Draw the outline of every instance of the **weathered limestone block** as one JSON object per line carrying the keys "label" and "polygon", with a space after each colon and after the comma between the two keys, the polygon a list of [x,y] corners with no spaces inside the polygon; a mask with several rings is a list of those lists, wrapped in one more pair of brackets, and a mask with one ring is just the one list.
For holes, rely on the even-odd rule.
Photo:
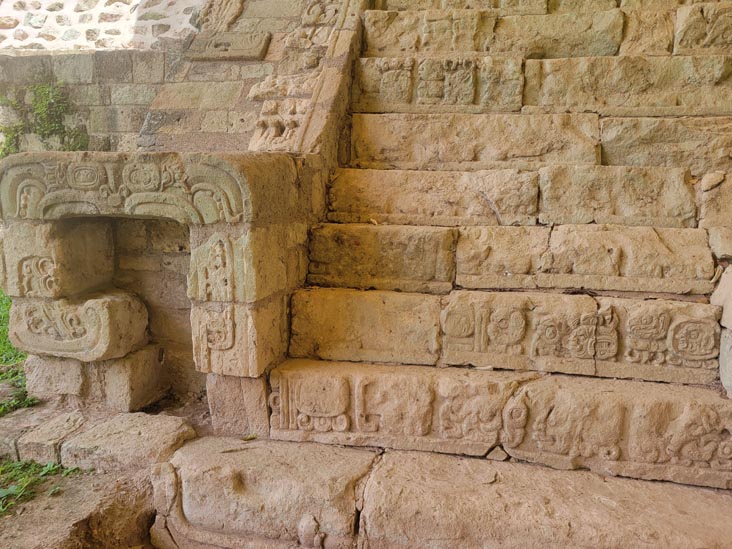
{"label": "weathered limestone block", "polygon": [[22,435],[17,442],[19,459],[25,461],[29,460],[44,464],[60,462],[60,449],[61,443],[84,425],[85,419],[81,412],[74,411],[67,413],[63,413],[38,426]]}
{"label": "weathered limestone block", "polygon": [[460,229],[456,258],[457,267],[456,284],[463,287],[474,288],[536,288],[535,274],[542,270],[545,252],[549,249],[550,227],[469,227]]}
{"label": "weathered limestone block", "polygon": [[[559,471],[517,463],[503,463],[417,452],[387,452],[375,467],[365,487],[360,529],[364,546],[373,549],[428,547],[432,549],[452,549],[456,547],[501,547],[518,549],[524,547],[629,547],[648,549],[659,547],[712,547],[725,544],[732,531],[726,518],[732,510],[732,498],[726,494],[663,483],[655,483],[603,477],[587,472]],[[702,516],[698,509],[708,510]]]}
{"label": "weathered limestone block", "polygon": [[269,438],[269,427],[267,397],[267,385],[265,377],[255,378],[246,378],[208,374],[206,378],[206,391],[214,432],[220,436],[236,436],[241,437],[254,435],[261,438]]}
{"label": "weathered limestone block", "polygon": [[456,169],[495,167],[515,167],[522,164],[533,166],[539,163],[599,164],[598,117],[593,114],[532,115],[506,114],[484,115],[448,114],[440,115],[400,114],[385,115],[354,114],[353,118],[351,159],[354,167],[384,169],[421,169],[425,168]]}
{"label": "weathered limestone block", "polygon": [[16,461],[20,460],[17,448],[17,441],[23,434],[51,420],[58,413],[49,407],[34,406],[36,407],[22,408],[0,418],[0,459],[7,459],[12,461]]}
{"label": "weathered limestone block", "polygon": [[536,172],[522,172],[514,169],[467,172],[421,172],[394,170],[362,170],[342,169],[336,172],[329,191],[329,221],[344,223],[366,223],[371,222],[407,225],[439,225],[448,226],[471,225],[536,225],[538,190],[538,178]]}
{"label": "weathered limestone block", "polygon": [[240,225],[193,227],[191,237],[192,247],[190,271],[188,277],[187,292],[190,299],[196,301],[212,301],[250,303],[264,299],[274,294],[293,289],[304,281],[306,256],[307,225],[302,222],[283,225],[270,225],[262,227],[238,226]]}
{"label": "weathered limestone block", "polygon": [[696,388],[626,381],[596,380],[559,376],[551,376],[526,384],[517,391],[504,410],[504,417],[514,418],[512,424],[504,426],[503,448],[513,457],[562,469],[588,468],[598,473],[723,488],[732,487],[732,470],[730,430],[732,426],[732,403],[715,392]]}
{"label": "weathered limestone block", "polygon": [[391,366],[368,364],[328,363],[304,360],[291,360],[272,371],[270,405],[272,411],[270,427],[273,439],[365,446],[375,446],[456,453],[482,456],[499,443],[502,409],[518,386],[534,375],[499,372],[478,372],[463,369]]}
{"label": "weathered limestone block", "polygon": [[290,346],[290,356],[320,358],[328,360],[371,361],[410,364],[435,364],[440,350],[439,335],[439,298],[434,296],[393,292],[331,289],[297,291],[292,298],[292,332]]}
{"label": "weathered limestone block", "polygon": [[354,112],[403,112],[407,113],[458,112],[464,113],[513,112],[521,110],[524,79],[522,58],[463,56],[433,58],[362,58],[357,61],[352,107]]}
{"label": "weathered limestone block", "polygon": [[492,11],[499,15],[534,14],[543,14],[547,12],[547,0],[376,0],[376,8],[386,10],[405,10],[472,9],[476,9]]}
{"label": "weathered limestone block", "polygon": [[268,32],[253,32],[249,33],[235,32],[209,32],[205,31],[197,34],[186,52],[186,57],[191,60],[200,61],[259,61],[263,60],[269,47],[272,34]]}
{"label": "weathered limestone block", "polygon": [[548,371],[607,377],[634,378],[678,383],[713,384],[718,379],[719,325],[720,309],[714,306],[671,301],[648,301],[548,294],[465,292],[455,292],[443,300],[441,319],[443,350],[440,362],[450,365],[468,365],[484,368]]}
{"label": "weathered limestone block", "polygon": [[709,244],[713,254],[718,260],[732,260],[732,228],[728,227],[713,227],[708,229],[709,239]]}
{"label": "weathered limestone block", "polygon": [[674,45],[674,53],[680,55],[729,54],[732,43],[732,23],[729,16],[732,12],[732,2],[710,2],[708,3],[697,3],[679,8],[676,17],[676,25]]}
{"label": "weathered limestone block", "polygon": [[681,6],[692,4],[696,4],[699,0],[620,0],[620,7],[624,9],[658,10],[661,11],[674,11]]}
{"label": "weathered limestone block", "polygon": [[666,10],[631,10],[624,11],[625,19],[625,24],[623,40],[619,51],[619,55],[669,56],[673,50],[675,12]]}
{"label": "weathered limestone block", "polygon": [[470,227],[461,229],[456,254],[456,285],[468,288],[511,288],[558,287],[606,290],[681,293],[710,293],[713,289],[714,262],[708,245],[706,231],[699,229],[686,229],[620,226],[616,225],[562,225],[551,229],[547,227]]}
{"label": "weathered limestone block", "polygon": [[16,154],[4,159],[0,167],[0,203],[3,219],[55,220],[67,217],[90,216],[137,217],[167,219],[186,225],[241,222],[247,223],[302,219],[304,215],[303,197],[297,181],[296,167],[292,159],[280,154],[255,154],[97,153],[45,153]]}
{"label": "weathered limestone block", "polygon": [[5,294],[14,297],[35,297],[54,298],[69,297],[110,284],[114,267],[114,251],[111,228],[108,223],[101,221],[74,220],[65,222],[35,224],[24,222],[14,223],[5,228],[3,235],[3,251],[6,273]]}
{"label": "weathered limestone block", "polygon": [[104,472],[130,467],[138,468],[167,460],[185,441],[195,437],[195,431],[182,418],[166,415],[155,416],[142,413],[120,414],[108,420],[69,438],[61,445],[61,463],[66,467],[78,467],[82,469],[93,469]]}
{"label": "weathered limestone block", "polygon": [[732,267],[727,267],[721,277],[716,288],[710,298],[710,304],[722,307],[723,311],[721,319],[721,325],[732,330]]}
{"label": "weathered limestone block", "polygon": [[732,228],[732,179],[728,178],[726,173],[722,172],[712,172],[704,175],[698,186],[700,198],[700,215],[699,226],[708,229],[721,227],[726,228]]}
{"label": "weathered limestone block", "polygon": [[366,289],[371,288],[412,292],[447,293],[452,289],[455,275],[455,250],[457,234],[455,229],[430,227],[384,226],[360,224],[326,224],[315,228],[311,233],[310,248],[310,271],[308,283],[318,286],[336,286]]}
{"label": "weathered limestone block", "polygon": [[42,400],[59,400],[81,407],[102,407],[121,412],[130,412],[139,410],[159,400],[164,394],[167,388],[161,361],[161,349],[155,345],[149,345],[122,358],[98,362],[86,363],[72,359],[52,357],[30,356],[25,363],[28,393]]}
{"label": "weathered limestone block", "polygon": [[[714,262],[708,245],[706,231],[699,229],[687,229],[636,227],[627,227],[615,225],[564,225],[554,228],[551,235],[549,251],[542,264],[543,273],[537,276],[537,282],[540,287],[588,288],[606,290],[709,294],[713,290]],[[461,266],[458,260],[458,273]]]}
{"label": "weathered limestone block", "polygon": [[266,300],[251,304],[212,302],[196,302],[191,309],[191,322],[193,333],[193,348],[196,368],[199,372],[242,377],[257,377],[280,361],[286,353],[288,324],[286,296],[276,295]]}
{"label": "weathered limestone block", "polygon": [[722,329],[720,347],[720,355],[719,359],[720,363],[720,378],[724,388],[725,388],[728,398],[732,398],[732,330],[726,329]]}
{"label": "weathered limestone block", "polygon": [[688,170],[673,168],[647,168],[604,166],[557,166],[542,167],[539,171],[540,205],[539,223],[548,224],[559,224],[614,223],[626,225],[645,225],[657,227],[693,227],[696,223],[696,208]]}
{"label": "weathered limestone block", "polygon": [[10,313],[9,338],[16,347],[30,353],[68,358],[89,362],[120,358],[146,344],[146,333],[148,318],[145,306],[135,295],[116,290],[91,296],[86,299],[46,301],[22,298],[14,301]]}
{"label": "weathered limestone block", "polygon": [[732,171],[732,117],[693,117],[691,118],[605,118],[601,120],[602,163],[608,165],[688,167],[694,176],[700,176],[708,172],[717,170]]}
{"label": "weathered limestone block", "polygon": [[376,453],[360,450],[268,441],[243,441],[232,438],[203,438],[188,444],[176,452],[170,463],[157,465],[153,476],[154,496],[158,517],[151,533],[153,540],[159,537],[173,541],[180,547],[204,546],[229,547],[242,546],[281,549],[297,546],[345,549],[355,545],[357,504],[360,499],[359,485],[376,457]]}
{"label": "weathered limestone block", "polygon": [[719,378],[720,329],[719,322],[721,308],[710,305],[661,300],[655,301],[641,301],[600,297],[596,299],[600,308],[599,317],[609,319],[607,324],[613,327],[607,341],[612,342],[596,360],[597,375],[608,377],[627,377],[679,383],[714,384]]}
{"label": "weathered limestone block", "polygon": [[618,0],[547,0],[548,8],[551,13],[571,13],[594,12],[610,10],[618,7]]}
{"label": "weathered limestone block", "polygon": [[624,17],[618,9],[586,14],[564,13],[553,15],[523,15],[500,17],[489,11],[466,10],[390,11],[366,11],[364,15],[365,45],[367,56],[398,56],[417,53],[458,52],[486,52],[490,54],[509,54],[532,58],[542,58],[614,55],[618,52],[622,37]]}
{"label": "weathered limestone block", "polygon": [[730,114],[732,98],[732,57],[715,56],[695,57],[678,56],[670,57],[645,57],[627,56],[548,60],[526,60],[526,88],[524,92],[524,104],[563,110],[593,111],[613,115],[653,115],[657,114],[680,115]]}

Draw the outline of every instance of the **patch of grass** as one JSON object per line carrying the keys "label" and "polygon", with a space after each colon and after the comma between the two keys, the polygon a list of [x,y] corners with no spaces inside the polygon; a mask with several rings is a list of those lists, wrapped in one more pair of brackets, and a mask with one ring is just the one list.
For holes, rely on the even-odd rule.
{"label": "patch of grass", "polygon": [[17,365],[24,360],[26,355],[13,347],[8,338],[8,327],[10,303],[10,299],[0,292],[0,382],[12,386],[15,390],[10,397],[0,401],[0,418],[16,410],[33,406],[38,403],[37,399],[29,396],[26,389],[26,380],[23,368]]}
{"label": "patch of grass", "polygon": [[8,335],[9,313],[11,305],[11,299],[0,291],[0,365],[14,365],[26,359],[26,354],[14,348],[9,340]]}
{"label": "patch of grass", "polygon": [[[44,465],[30,461],[21,462],[9,461],[2,461],[0,465],[0,516],[9,514],[13,508],[19,504],[32,499],[37,494],[37,490],[47,479],[61,475],[65,477],[80,472],[78,468],[67,469],[58,464],[50,463]],[[49,490],[48,495],[57,495],[61,493],[61,487],[55,486]]]}

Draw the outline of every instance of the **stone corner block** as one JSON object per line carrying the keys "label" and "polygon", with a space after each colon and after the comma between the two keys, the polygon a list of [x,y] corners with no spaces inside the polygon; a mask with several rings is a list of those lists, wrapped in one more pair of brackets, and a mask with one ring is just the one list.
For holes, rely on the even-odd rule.
{"label": "stone corner block", "polygon": [[255,435],[259,438],[269,438],[269,428],[267,384],[265,377],[255,378],[247,378],[209,374],[206,383],[207,396],[211,415],[214,432],[219,436],[234,436],[243,437],[249,435]]}

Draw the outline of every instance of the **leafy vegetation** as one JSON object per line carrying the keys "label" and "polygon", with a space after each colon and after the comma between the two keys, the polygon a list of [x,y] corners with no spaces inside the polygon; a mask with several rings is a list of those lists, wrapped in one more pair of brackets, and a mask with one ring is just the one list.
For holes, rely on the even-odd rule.
{"label": "leafy vegetation", "polygon": [[[30,461],[21,462],[9,461],[2,461],[0,465],[0,516],[9,514],[14,507],[23,502],[30,500],[37,494],[40,487],[53,477],[61,476],[66,477],[80,472],[79,468],[63,468],[60,464],[49,463],[45,465]],[[48,495],[53,496],[61,493],[61,488],[53,485],[48,491]]]}
{"label": "leafy vegetation", "polygon": [[11,386],[14,390],[9,398],[0,400],[0,418],[18,409],[30,407],[38,403],[37,399],[29,396],[26,389],[26,379],[22,368],[16,365],[25,359],[25,354],[14,348],[8,338],[8,323],[9,319],[10,299],[0,292],[0,383]]}
{"label": "leafy vegetation", "polygon": [[8,337],[9,314],[11,303],[10,298],[0,291],[0,365],[14,365],[24,360],[26,356],[24,353],[14,348]]}

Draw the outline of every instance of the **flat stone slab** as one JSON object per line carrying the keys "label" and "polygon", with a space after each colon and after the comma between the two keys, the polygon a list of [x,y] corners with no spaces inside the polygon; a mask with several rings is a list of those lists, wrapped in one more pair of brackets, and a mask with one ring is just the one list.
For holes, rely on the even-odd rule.
{"label": "flat stone slab", "polygon": [[239,547],[244,540],[248,547],[291,547],[295,546],[345,548],[352,547],[355,539],[357,504],[360,499],[363,481],[376,457],[375,452],[308,444],[293,444],[271,441],[246,441],[230,438],[203,438],[186,445],[175,453],[170,462],[158,465],[153,476],[158,517],[151,533],[154,542],[164,539],[173,540],[181,546]]}
{"label": "flat stone slab", "polygon": [[360,529],[363,546],[372,549],[429,547],[435,549],[451,549],[455,547],[627,547],[642,548],[671,547],[721,547],[727,544],[732,532],[728,517],[732,509],[732,496],[720,492],[671,485],[602,477],[590,473],[555,471],[536,466],[421,453],[387,452],[375,467],[366,484]]}
{"label": "flat stone slab", "polygon": [[107,471],[123,468],[139,468],[168,459],[185,441],[195,437],[195,431],[182,418],[164,415],[156,416],[140,413],[117,415],[82,432],[66,440],[61,447],[61,463],[66,467],[75,467]]}

